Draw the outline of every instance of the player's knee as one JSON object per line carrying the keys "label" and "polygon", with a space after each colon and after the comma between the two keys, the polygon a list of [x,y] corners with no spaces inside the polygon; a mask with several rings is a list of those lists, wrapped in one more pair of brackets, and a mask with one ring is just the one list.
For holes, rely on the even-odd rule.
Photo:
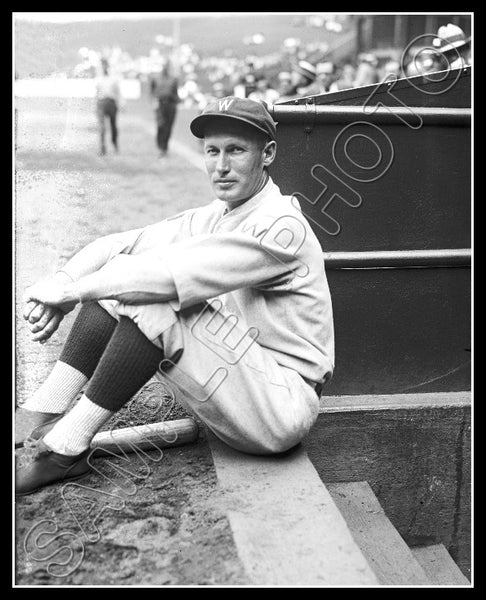
{"label": "player's knee", "polygon": [[285,452],[298,445],[306,437],[317,418],[317,413],[309,407],[309,410],[304,410],[299,417],[273,427],[272,434],[265,442],[266,454],[279,454]]}
{"label": "player's knee", "polygon": [[310,426],[300,423],[295,423],[283,428],[279,428],[269,432],[264,438],[257,441],[253,441],[246,450],[247,453],[261,455],[271,455],[283,453],[298,445],[308,433]]}
{"label": "player's knee", "polygon": [[307,432],[301,432],[297,433],[293,433],[270,440],[266,445],[264,454],[280,454],[286,452],[300,443]]}

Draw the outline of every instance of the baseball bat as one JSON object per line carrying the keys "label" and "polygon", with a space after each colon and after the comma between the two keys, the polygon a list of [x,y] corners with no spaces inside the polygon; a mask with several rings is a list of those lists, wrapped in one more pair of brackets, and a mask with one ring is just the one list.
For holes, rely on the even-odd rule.
{"label": "baseball bat", "polygon": [[198,426],[194,419],[185,418],[180,420],[165,421],[117,429],[98,433],[91,442],[91,448],[97,448],[97,454],[103,455],[103,451],[115,454],[135,452],[137,450],[153,450],[154,446],[159,448],[172,447],[194,442],[198,436]]}

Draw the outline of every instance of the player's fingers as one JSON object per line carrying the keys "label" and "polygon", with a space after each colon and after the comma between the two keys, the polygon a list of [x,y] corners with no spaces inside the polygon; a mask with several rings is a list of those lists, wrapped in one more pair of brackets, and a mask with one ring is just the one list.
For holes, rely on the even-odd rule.
{"label": "player's fingers", "polygon": [[27,302],[26,301],[23,311],[23,318],[27,321],[33,309],[39,304],[37,301],[32,300]]}
{"label": "player's fingers", "polygon": [[37,322],[30,324],[30,328],[32,333],[36,333],[42,331],[57,311],[52,307],[46,307],[44,312]]}
{"label": "player's fingers", "polygon": [[35,334],[32,339],[34,341],[38,341],[41,343],[45,343],[52,335],[58,328],[60,323],[62,320],[62,316],[56,313],[43,329],[43,330]]}
{"label": "player's fingers", "polygon": [[43,303],[38,303],[37,305],[31,312],[28,319],[29,323],[36,323],[43,315],[46,309],[46,307]]}

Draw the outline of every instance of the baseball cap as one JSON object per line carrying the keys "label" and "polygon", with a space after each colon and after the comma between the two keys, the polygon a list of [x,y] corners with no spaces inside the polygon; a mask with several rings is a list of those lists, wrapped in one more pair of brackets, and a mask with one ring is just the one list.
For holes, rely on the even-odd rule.
{"label": "baseball cap", "polygon": [[301,60],[293,67],[296,72],[301,74],[310,79],[315,79],[316,75],[316,70],[314,66],[309,62],[304,60]]}
{"label": "baseball cap", "polygon": [[358,56],[358,60],[362,62],[371,63],[369,64],[374,64],[377,62],[377,58],[374,54],[370,53],[362,53]]}
{"label": "baseball cap", "polygon": [[460,27],[448,22],[448,25],[439,27],[437,36],[433,41],[433,46],[438,48],[442,52],[446,52],[466,45],[468,41],[464,32]]}
{"label": "baseball cap", "polygon": [[204,131],[208,123],[213,120],[231,119],[246,123],[251,126],[269,136],[271,140],[275,140],[276,136],[276,125],[266,107],[262,102],[249,99],[232,96],[228,96],[209,103],[202,113],[193,120],[190,125],[191,132],[198,138],[204,138]]}

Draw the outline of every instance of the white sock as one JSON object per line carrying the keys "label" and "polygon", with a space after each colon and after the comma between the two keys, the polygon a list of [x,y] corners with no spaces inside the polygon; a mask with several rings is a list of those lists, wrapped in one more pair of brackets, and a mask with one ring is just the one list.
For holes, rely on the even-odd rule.
{"label": "white sock", "polygon": [[89,448],[92,438],[104,424],[114,413],[92,402],[84,394],[79,401],[67,414],[62,417],[48,433],[44,436],[43,440],[47,446],[55,452],[66,455],[77,455]]}
{"label": "white sock", "polygon": [[66,410],[86,384],[88,379],[84,374],[71,366],[61,361],[57,361],[48,377],[40,387],[21,407],[33,411],[55,413],[62,413]]}

